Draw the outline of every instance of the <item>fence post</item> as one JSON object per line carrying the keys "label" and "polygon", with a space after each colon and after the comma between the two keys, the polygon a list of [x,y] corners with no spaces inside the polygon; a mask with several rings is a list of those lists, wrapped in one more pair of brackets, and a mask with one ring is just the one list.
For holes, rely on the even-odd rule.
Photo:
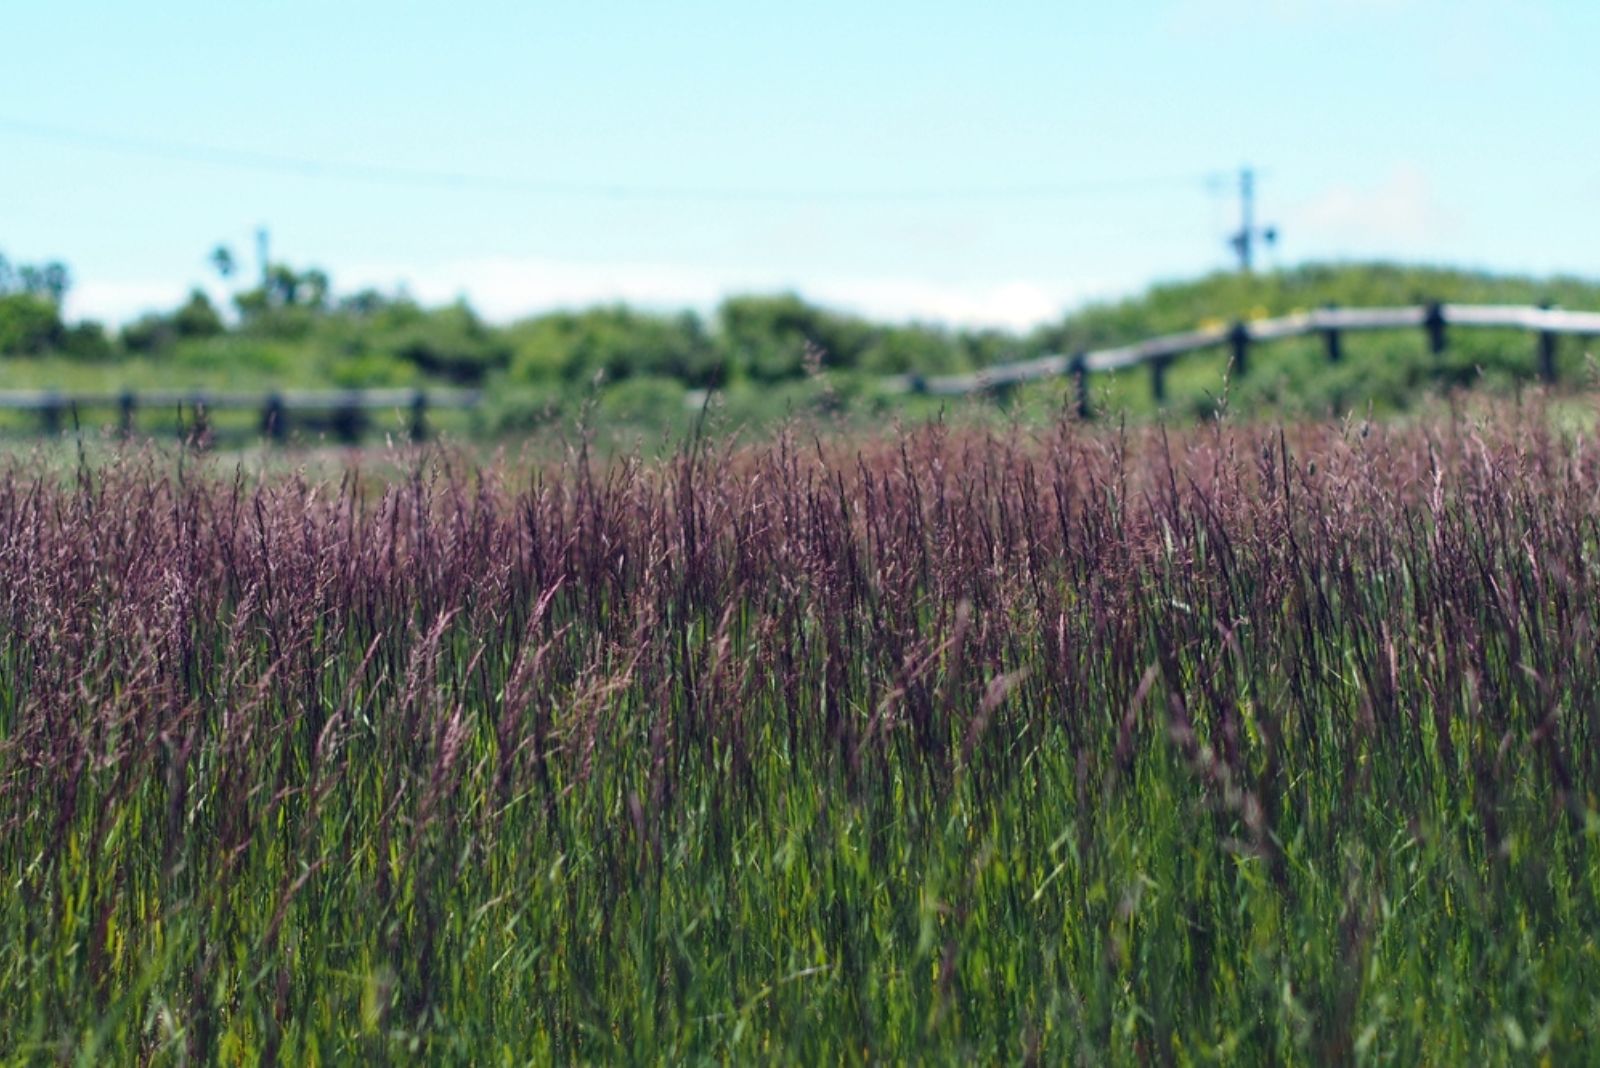
{"label": "fence post", "polygon": [[184,443],[198,448],[206,445],[210,434],[209,415],[204,394],[197,394],[190,398],[193,418],[191,429],[186,434],[182,426],[180,405],[180,438]]}
{"label": "fence post", "polygon": [[1228,334],[1233,370],[1233,377],[1243,378],[1247,375],[1250,340],[1249,327],[1242,321],[1235,321],[1231,327]]}
{"label": "fence post", "polygon": [[332,421],[332,428],[337,439],[343,444],[356,444],[359,440],[363,422],[360,410],[351,397],[346,397],[334,411]]}
{"label": "fence post", "polygon": [[58,436],[60,432],[63,407],[63,400],[59,393],[51,392],[44,398],[40,409],[43,428],[47,436]]}
{"label": "fence post", "polygon": [[425,391],[419,389],[414,392],[411,402],[410,440],[414,443],[419,443],[425,440],[427,436],[426,414],[427,410],[427,396]]}
{"label": "fence post", "polygon": [[130,438],[134,430],[134,415],[137,404],[136,395],[130,390],[125,390],[120,394],[118,402],[119,408],[119,435],[124,439]]}
{"label": "fence post", "polygon": [[[1557,377],[1556,361],[1557,343],[1557,335],[1548,329],[1539,332],[1538,345],[1538,370],[1541,380],[1546,384],[1555,384]],[[1550,301],[1540,302],[1539,307],[1543,310],[1550,310],[1554,306]]]}
{"label": "fence post", "polygon": [[1081,420],[1089,420],[1092,416],[1092,412],[1088,381],[1088,371],[1084,352],[1078,352],[1071,357],[1068,367],[1068,372],[1073,382],[1077,417]]}
{"label": "fence post", "polygon": [[287,433],[287,417],[286,408],[281,394],[272,391],[266,398],[262,414],[261,429],[263,436],[275,442],[281,443],[285,440]]}
{"label": "fence post", "polygon": [[1430,353],[1437,357],[1446,350],[1447,338],[1441,301],[1430,301],[1426,307],[1423,323],[1424,328],[1427,334]]}
{"label": "fence post", "polygon": [[1165,379],[1165,370],[1172,357],[1165,355],[1160,355],[1152,358],[1149,362],[1151,381],[1152,396],[1155,403],[1159,405],[1165,403],[1167,394]]}
{"label": "fence post", "polygon": [[[1328,326],[1323,329],[1323,335],[1327,360],[1331,363],[1339,363],[1342,359],[1342,336],[1337,327]],[[1338,305],[1330,303],[1324,306],[1326,310],[1332,311],[1336,309]]]}

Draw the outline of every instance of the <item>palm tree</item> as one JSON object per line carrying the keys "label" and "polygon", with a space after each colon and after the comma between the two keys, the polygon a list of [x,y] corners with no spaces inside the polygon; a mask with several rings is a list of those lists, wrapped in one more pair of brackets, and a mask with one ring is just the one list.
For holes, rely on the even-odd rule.
{"label": "palm tree", "polygon": [[232,252],[226,245],[218,245],[210,254],[209,261],[224,280],[231,278],[236,269],[236,262]]}

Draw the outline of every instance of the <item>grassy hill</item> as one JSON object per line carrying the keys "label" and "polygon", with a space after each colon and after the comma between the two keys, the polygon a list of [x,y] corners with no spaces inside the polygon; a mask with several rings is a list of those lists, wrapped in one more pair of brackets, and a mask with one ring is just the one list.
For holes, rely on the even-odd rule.
{"label": "grassy hill", "polygon": [[1123,300],[1092,305],[1072,314],[1048,335],[1052,343],[1067,348],[1115,342],[1132,334],[1168,332],[1187,329],[1204,320],[1271,316],[1331,304],[1346,306],[1393,306],[1436,300],[1466,303],[1538,303],[1547,301],[1571,308],[1600,308],[1600,282],[1570,277],[1542,278],[1449,268],[1378,263],[1310,264],[1281,271],[1252,274],[1216,273],[1197,279],[1157,284],[1141,294]]}
{"label": "grassy hill", "polygon": [[[1310,264],[1285,271],[1244,276],[1230,273],[1154,286],[1140,295],[1084,308],[1041,334],[1045,349],[1068,352],[1233,321],[1272,317],[1325,306],[1362,307],[1414,305],[1432,300],[1463,303],[1553,304],[1574,309],[1600,309],[1600,283],[1571,277],[1543,278],[1384,263]],[[1462,385],[1507,392],[1534,377],[1536,339],[1519,331],[1452,330],[1445,354],[1430,354],[1421,331],[1380,332],[1346,337],[1342,362],[1329,364],[1321,338],[1296,339],[1258,347],[1248,378],[1227,382],[1227,403],[1234,411],[1256,413],[1325,414],[1370,407],[1382,413],[1403,410],[1432,394]],[[1223,352],[1182,358],[1168,372],[1168,407],[1205,415],[1222,399],[1227,359]],[[1146,373],[1138,370],[1096,381],[1101,406],[1144,413],[1152,407]],[[1557,349],[1558,374],[1569,384],[1586,380],[1586,339],[1564,339]]]}

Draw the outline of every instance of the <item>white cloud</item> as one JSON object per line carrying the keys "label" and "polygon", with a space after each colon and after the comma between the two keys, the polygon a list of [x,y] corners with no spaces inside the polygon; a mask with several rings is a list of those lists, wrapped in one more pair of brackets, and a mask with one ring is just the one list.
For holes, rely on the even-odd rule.
{"label": "white cloud", "polygon": [[1434,187],[1420,168],[1403,164],[1372,185],[1339,184],[1285,212],[1285,230],[1300,247],[1313,246],[1340,253],[1378,251],[1428,252],[1428,247],[1449,237],[1458,229],[1455,219],[1443,208]]}
{"label": "white cloud", "polygon": [[68,319],[90,318],[113,324],[125,323],[149,311],[172,309],[186,299],[191,286],[179,282],[91,279],[75,280],[68,292],[64,309]]}
{"label": "white cloud", "polygon": [[[427,306],[464,298],[489,321],[504,322],[550,310],[619,302],[659,310],[692,309],[707,313],[730,294],[794,291],[817,303],[884,321],[920,321],[966,327],[999,327],[1021,331],[1054,319],[1087,300],[1116,295],[1132,287],[1103,278],[1018,278],[968,282],[909,276],[806,274],[654,264],[602,264],[510,257],[459,260],[419,268],[395,265],[329,265],[338,293],[347,293],[371,286],[387,293],[402,288]],[[170,311],[187,298],[194,282],[85,278],[69,291],[67,312],[70,318],[91,317],[116,326],[150,311]],[[221,310],[231,308],[230,294],[212,281],[202,286]]]}
{"label": "white cloud", "polygon": [[622,301],[648,306],[698,306],[715,302],[720,290],[715,276],[703,271],[647,265],[613,265],[501,257],[448,262],[427,267],[359,266],[335,276],[341,290],[369,287],[388,290],[403,287],[423,304],[435,304],[465,297],[480,313],[493,320],[508,320],[536,311]]}
{"label": "white cloud", "polygon": [[150,312],[167,313],[186,302],[191,292],[198,289],[205,293],[217,309],[226,317],[233,312],[232,291],[217,279],[204,280],[110,279],[89,277],[73,281],[65,299],[64,315],[68,320],[93,319],[113,327],[124,325]]}
{"label": "white cloud", "polygon": [[387,290],[402,285],[422,303],[439,303],[463,296],[488,319],[503,321],[543,311],[621,301],[644,307],[708,310],[728,294],[795,291],[813,301],[883,320],[918,320],[964,326],[992,326],[1023,329],[1060,317],[1069,307],[1119,290],[1102,279],[1016,279],[981,282],[956,282],[914,277],[804,275],[649,264],[591,264],[504,257],[459,261],[426,268],[366,267],[335,274],[341,291],[368,285]]}
{"label": "white cloud", "polygon": [[1099,293],[1068,283],[1054,285],[1022,280],[976,285],[956,285],[905,279],[865,279],[857,281],[824,281],[803,291],[821,303],[854,311],[881,320],[920,320],[964,326],[995,326],[1021,330],[1061,317],[1069,307]]}

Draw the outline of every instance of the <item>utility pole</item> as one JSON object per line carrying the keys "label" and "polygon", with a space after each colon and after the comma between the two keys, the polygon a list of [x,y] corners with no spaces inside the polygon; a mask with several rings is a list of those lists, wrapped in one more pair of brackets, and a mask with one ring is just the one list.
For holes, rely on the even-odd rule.
{"label": "utility pole", "polygon": [[1229,238],[1229,243],[1239,257],[1239,265],[1241,273],[1251,273],[1253,264],[1253,244],[1258,239],[1270,246],[1275,244],[1278,235],[1275,225],[1257,229],[1254,220],[1254,173],[1252,168],[1245,166],[1239,171],[1239,188],[1241,212],[1241,228]]}
{"label": "utility pole", "polygon": [[261,284],[264,292],[270,280],[269,241],[268,231],[265,226],[258,228],[256,234],[257,250],[261,276]]}

